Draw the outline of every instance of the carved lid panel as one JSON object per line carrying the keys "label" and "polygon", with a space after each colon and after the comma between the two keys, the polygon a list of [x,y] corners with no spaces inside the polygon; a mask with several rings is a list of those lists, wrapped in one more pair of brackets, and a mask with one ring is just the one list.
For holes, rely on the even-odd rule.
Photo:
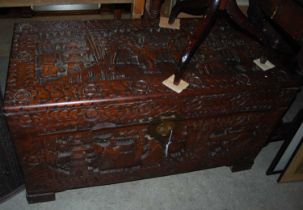
{"label": "carved lid panel", "polygon": [[[31,22],[16,24],[9,67],[9,72],[5,102],[6,111],[15,111],[19,109],[67,105],[105,101],[122,100],[136,97],[141,98],[175,95],[175,93],[160,83],[173,73],[176,66],[176,62],[188,36],[193,30],[198,20],[183,20],[181,30],[159,29],[157,21],[135,20],[92,20],[84,21]],[[258,86],[273,86],[291,84],[290,78],[281,67],[265,72],[259,69],[253,64],[252,60],[259,57],[264,53],[259,45],[235,30],[226,22],[220,19],[212,30],[204,45],[200,48],[190,63],[183,78],[191,84],[181,95],[213,94],[243,90],[254,89]]]}

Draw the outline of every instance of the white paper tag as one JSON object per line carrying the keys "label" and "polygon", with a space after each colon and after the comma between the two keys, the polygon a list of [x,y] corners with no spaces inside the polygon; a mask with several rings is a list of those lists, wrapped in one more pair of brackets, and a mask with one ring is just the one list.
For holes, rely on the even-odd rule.
{"label": "white paper tag", "polygon": [[271,69],[275,67],[276,66],[269,61],[267,59],[266,62],[264,64],[260,62],[260,57],[259,59],[255,59],[253,62],[264,71],[266,71]]}
{"label": "white paper tag", "polygon": [[179,30],[180,28],[180,19],[176,18],[174,22],[175,23],[169,24],[168,22],[169,18],[165,17],[160,17],[159,27],[164,28],[175,29]]}
{"label": "white paper tag", "polygon": [[177,85],[174,84],[174,79],[175,75],[174,74],[172,75],[167,79],[162,82],[162,84],[166,86],[172,90],[178,93],[180,93],[189,86],[189,83],[185,82],[187,81],[181,80],[180,79],[180,83]]}

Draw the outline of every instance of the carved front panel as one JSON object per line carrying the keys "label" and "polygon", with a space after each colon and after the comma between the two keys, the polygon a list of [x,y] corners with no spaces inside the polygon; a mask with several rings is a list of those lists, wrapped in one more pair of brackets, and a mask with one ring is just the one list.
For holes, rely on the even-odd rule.
{"label": "carved front panel", "polygon": [[193,170],[197,168],[204,168],[231,164],[234,159],[242,155],[244,147],[246,155],[254,155],[258,150],[268,135],[270,130],[266,129],[266,121],[262,124],[262,120],[272,115],[268,114],[250,114],[234,115],[223,117],[207,118],[199,120],[184,120],[172,119],[176,126],[171,128],[170,135],[159,137],[149,132],[149,126],[133,126],[110,129],[103,129],[95,131],[48,135],[16,140],[18,151],[22,158],[22,164],[26,175],[27,183],[31,183],[28,187],[29,192],[38,192],[55,191],[77,187],[111,183],[173,173]]}

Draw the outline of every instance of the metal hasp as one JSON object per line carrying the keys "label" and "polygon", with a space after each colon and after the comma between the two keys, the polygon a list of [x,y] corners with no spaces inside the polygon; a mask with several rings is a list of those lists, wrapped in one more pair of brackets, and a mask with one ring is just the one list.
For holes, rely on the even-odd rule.
{"label": "metal hasp", "polygon": [[180,12],[184,12],[195,15],[205,14],[201,21],[197,26],[195,31],[190,37],[179,59],[175,73],[174,84],[178,85],[185,69],[197,49],[206,38],[214,24],[219,10],[225,11],[232,20],[243,29],[247,32],[258,41],[266,47],[267,45],[265,42],[264,36],[261,31],[258,31],[249,21],[246,16],[242,13],[237,4],[236,0],[185,0],[181,1],[179,0],[176,4],[172,9],[169,19],[169,23],[173,23],[175,19]]}

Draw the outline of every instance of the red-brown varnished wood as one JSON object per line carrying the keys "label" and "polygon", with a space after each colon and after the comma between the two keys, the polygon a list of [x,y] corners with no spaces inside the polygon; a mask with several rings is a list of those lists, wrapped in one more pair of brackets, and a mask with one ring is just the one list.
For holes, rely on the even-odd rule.
{"label": "red-brown varnished wood", "polygon": [[5,96],[4,110],[25,176],[28,198],[30,202],[43,201],[54,199],[54,193],[68,189],[121,182],[221,166],[233,166],[233,170],[249,168],[275,125],[294,97],[300,83],[287,73],[273,55],[268,57],[278,67],[264,72],[254,65],[252,60],[264,56],[264,51],[260,45],[236,31],[224,20],[218,19],[202,47],[199,48],[189,64],[183,78],[191,85],[179,95],[163,85],[162,81],[174,73],[180,53],[199,20],[182,20],[181,30],[159,29],[157,20],[71,21],[19,23],[15,27],[9,70],[8,83]]}

